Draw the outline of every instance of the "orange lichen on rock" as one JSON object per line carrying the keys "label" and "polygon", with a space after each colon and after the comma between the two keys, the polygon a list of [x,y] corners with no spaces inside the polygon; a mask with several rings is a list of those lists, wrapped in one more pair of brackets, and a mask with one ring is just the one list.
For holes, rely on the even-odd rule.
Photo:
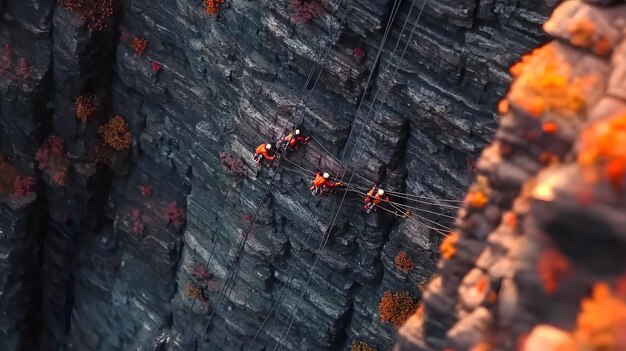
{"label": "orange lichen on rock", "polygon": [[405,251],[401,251],[396,255],[395,260],[395,264],[396,266],[399,270],[407,272],[413,270],[414,266],[414,264],[411,260],[408,255]]}
{"label": "orange lichen on rock", "polygon": [[578,164],[586,171],[587,179],[594,181],[598,178],[598,172],[612,184],[615,189],[619,191],[623,190],[626,179],[626,142],[626,111],[613,117],[594,123],[581,134],[581,144],[578,159]]}
{"label": "orange lichen on rock", "polygon": [[76,117],[84,123],[89,119],[96,110],[94,105],[95,95],[93,94],[83,94],[76,99],[75,107],[76,109]]}
{"label": "orange lichen on rock", "polygon": [[407,292],[395,292],[385,291],[383,296],[379,304],[379,312],[381,321],[392,324],[396,328],[400,327],[418,308],[418,300]]}
{"label": "orange lichen on rock", "polygon": [[604,283],[597,283],[593,289],[592,296],[581,301],[581,309],[578,315],[576,328],[573,332],[570,340],[562,344],[558,351],[617,351],[626,350],[626,305],[625,301],[614,295],[609,286]]}
{"label": "orange lichen on rock", "polygon": [[214,15],[219,13],[219,6],[225,1],[223,0],[204,0],[206,8],[206,13],[209,14]]}
{"label": "orange lichen on rock", "polygon": [[370,346],[364,342],[355,340],[353,341],[352,341],[350,350],[353,351],[376,351],[376,349]]}
{"label": "orange lichen on rock", "polygon": [[544,46],[523,57],[521,61],[511,67],[511,73],[516,78],[512,85],[508,98],[509,102],[525,111],[534,117],[540,117],[543,113],[553,112],[570,117],[576,116],[580,113],[586,102],[585,96],[587,89],[594,85],[595,81],[592,77],[573,77],[570,66],[560,55],[555,44],[551,43]]}
{"label": "orange lichen on rock", "polygon": [[570,41],[574,46],[585,47],[589,47],[592,43],[594,37],[597,31],[596,26],[589,18],[583,17],[571,23],[567,29],[570,36]]}
{"label": "orange lichen on rock", "polygon": [[556,291],[558,284],[562,277],[570,271],[570,263],[557,249],[548,249],[539,256],[537,263],[537,270],[545,291],[548,294],[552,294]]}
{"label": "orange lichen on rock", "polygon": [[128,129],[128,125],[121,116],[114,116],[104,125],[99,128],[99,134],[104,138],[104,143],[114,149],[119,151],[128,148],[130,144],[132,139],[132,135]]}
{"label": "orange lichen on rock", "polygon": [[130,42],[130,47],[134,50],[136,55],[139,56],[143,54],[144,53],[148,46],[148,42],[146,39],[142,38],[135,38]]}
{"label": "orange lichen on rock", "polygon": [[554,134],[558,131],[558,127],[556,123],[552,122],[547,122],[542,125],[542,129],[544,132],[545,133],[550,134]]}
{"label": "orange lichen on rock", "polygon": [[478,208],[483,208],[487,203],[488,199],[485,193],[484,193],[480,191],[470,191],[467,195],[465,200],[469,207],[475,208],[480,209]]}
{"label": "orange lichen on rock", "polygon": [[457,245],[459,238],[458,233],[452,232],[442,241],[439,248],[440,252],[442,258],[447,260],[452,259],[456,255],[457,249],[456,245]]}

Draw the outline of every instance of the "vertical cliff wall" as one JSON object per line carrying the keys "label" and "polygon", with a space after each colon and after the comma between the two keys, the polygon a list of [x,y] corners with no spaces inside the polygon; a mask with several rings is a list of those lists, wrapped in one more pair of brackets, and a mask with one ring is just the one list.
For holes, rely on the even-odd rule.
{"label": "vertical cliff wall", "polygon": [[624,92],[626,4],[622,1],[566,1],[559,6],[543,28],[555,39],[524,57],[510,69],[515,78],[507,95],[499,105],[501,123],[493,143],[485,149],[478,163],[479,176],[469,190],[466,203],[457,220],[458,233],[444,241],[438,277],[429,285],[422,307],[401,329],[396,350],[511,350],[534,351],[583,350],[625,350],[626,304],[624,258],[626,219],[624,188],[626,181],[626,109]]}
{"label": "vertical cliff wall", "polygon": [[[262,328],[253,349],[275,347],[294,304],[300,309],[283,344],[290,350],[343,349],[357,339],[382,350],[393,344],[394,328],[379,319],[378,304],[385,291],[408,292],[419,300],[419,286],[429,280],[435,270],[441,233],[428,227],[450,227],[454,209],[433,204],[433,198],[461,200],[472,176],[469,165],[494,135],[496,120],[493,110],[509,83],[508,67],[520,54],[544,40],[540,28],[551,5],[536,1],[441,0],[402,2],[378,64],[374,65],[376,51],[392,13],[393,1],[352,1],[339,31],[333,36],[347,2],[322,1],[319,13],[308,23],[292,24],[289,2],[227,0],[219,5],[219,15],[208,14],[202,0],[106,1],[0,0],[0,143],[2,150],[0,273],[0,349],[173,350],[236,350],[250,342],[274,302],[284,293],[284,300],[276,308],[276,319]],[[362,213],[360,196],[348,195],[324,251],[317,249],[339,200],[314,198],[308,192],[310,174],[291,164],[279,171],[256,219],[251,217],[274,173],[251,164],[251,150],[265,139],[276,139],[295,111],[304,117],[300,128],[316,139],[290,159],[311,174],[317,166],[337,175],[344,148],[353,153],[361,188],[381,181],[388,190],[425,196],[410,220]],[[235,259],[243,231],[252,224],[232,293],[218,306],[219,292]],[[333,42],[317,85],[304,83],[324,44]],[[378,114],[367,114],[376,88],[392,91]],[[409,273],[398,269],[393,260],[403,250],[415,266]],[[355,116],[358,101],[371,71],[374,77],[361,114]],[[297,105],[303,85],[312,94],[305,108]],[[391,54],[399,38],[399,47],[409,46],[402,60]],[[411,38],[408,30],[415,23],[421,7],[425,10]],[[205,327],[215,306],[217,310],[205,336]],[[294,270],[289,268],[294,257],[301,257]],[[356,146],[356,130],[364,129]]]}

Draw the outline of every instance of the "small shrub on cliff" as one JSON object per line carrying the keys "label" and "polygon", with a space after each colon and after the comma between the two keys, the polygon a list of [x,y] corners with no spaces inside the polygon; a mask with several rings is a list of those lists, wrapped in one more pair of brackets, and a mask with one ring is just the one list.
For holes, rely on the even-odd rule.
{"label": "small shrub on cliff", "polygon": [[81,19],[85,21],[90,29],[98,31],[101,31],[107,28],[109,19],[113,16],[115,9],[113,0],[58,0],[58,3],[70,11],[78,15]]}
{"label": "small shrub on cliff", "polygon": [[234,155],[229,153],[224,152],[220,152],[219,156],[222,167],[226,172],[233,175],[240,176],[245,174],[245,170],[241,159]]}
{"label": "small shrub on cliff", "polygon": [[402,271],[408,272],[414,269],[414,264],[411,260],[408,255],[405,251],[401,251],[396,255],[395,260],[395,264],[398,269]]}
{"label": "small shrub on cliff", "polygon": [[17,171],[7,156],[1,153],[0,154],[0,195],[4,195],[10,193],[13,188],[13,181],[18,175]]}
{"label": "small shrub on cliff", "polygon": [[205,6],[205,11],[207,14],[214,15],[218,14],[220,5],[225,1],[223,0],[204,0]]}
{"label": "small shrub on cliff", "polygon": [[75,105],[76,113],[76,117],[84,123],[91,117],[96,110],[94,102],[95,98],[95,94],[83,94],[76,99]]}
{"label": "small shrub on cliff", "polygon": [[131,218],[133,226],[133,234],[138,237],[142,234],[144,233],[146,226],[144,221],[143,220],[143,215],[141,211],[137,209],[136,209],[131,212]]}
{"label": "small shrub on cliff", "polygon": [[185,294],[186,294],[188,298],[202,302],[206,301],[206,298],[205,298],[201,288],[196,284],[192,282],[188,282],[185,289]]}
{"label": "small shrub on cliff", "polygon": [[146,197],[152,194],[153,189],[152,188],[152,187],[144,185],[140,185],[142,186],[139,186],[140,194],[141,192],[142,196]]}
{"label": "small shrub on cliff", "polygon": [[38,163],[39,169],[44,171],[50,178],[53,183],[64,187],[67,172],[69,165],[69,161],[66,156],[64,140],[56,136],[52,136],[47,139],[44,142],[38,149],[35,156],[35,159]]}
{"label": "small shrub on cliff", "polygon": [[289,0],[289,9],[291,13],[291,22],[295,24],[300,24],[305,23],[309,21],[320,13],[322,9],[322,5],[320,0]]}
{"label": "small shrub on cliff", "polygon": [[132,139],[132,135],[128,129],[128,125],[121,116],[114,116],[104,125],[99,128],[99,134],[103,137],[104,143],[114,149],[119,151],[125,149],[129,147]]}
{"label": "small shrub on cliff", "polygon": [[355,340],[351,342],[351,347],[350,351],[377,351],[376,349],[370,346],[364,342]]}
{"label": "small shrub on cliff", "polygon": [[379,313],[382,322],[390,323],[396,328],[400,327],[416,310],[418,307],[418,300],[407,292],[395,292],[385,291],[383,296],[379,304]]}
{"label": "small shrub on cliff", "polygon": [[186,214],[184,209],[178,207],[176,202],[172,200],[168,205],[165,210],[165,215],[168,221],[168,226],[171,225],[177,230],[181,228],[185,221],[185,216]]}
{"label": "small shrub on cliff", "polygon": [[136,55],[139,56],[143,54],[144,53],[148,46],[148,42],[146,39],[142,38],[135,38],[130,42],[130,47],[134,50]]}
{"label": "small shrub on cliff", "polygon": [[592,181],[602,178],[607,179],[616,191],[621,192],[624,190],[626,179],[626,154],[624,151],[624,145],[626,145],[626,113],[622,113],[595,123],[583,131],[581,138],[581,145],[578,157],[578,164],[583,170],[585,177]]}
{"label": "small shrub on cliff", "polygon": [[18,197],[26,196],[33,191],[35,183],[33,177],[27,177],[15,176],[13,183],[13,188],[12,195]]}
{"label": "small shrub on cliff", "polygon": [[458,234],[459,233],[453,232],[446,237],[444,239],[441,243],[439,248],[440,250],[441,258],[448,260],[453,258],[456,254],[457,250],[456,246],[459,239]]}

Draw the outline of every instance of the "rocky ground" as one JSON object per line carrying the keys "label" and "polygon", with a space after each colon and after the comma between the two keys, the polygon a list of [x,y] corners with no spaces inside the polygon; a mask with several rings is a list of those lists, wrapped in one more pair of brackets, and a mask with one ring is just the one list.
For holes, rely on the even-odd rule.
{"label": "rocky ground", "polygon": [[[219,5],[219,14],[208,14],[201,0],[80,0],[0,0],[0,301],[0,350],[236,350],[247,345],[276,301],[276,320],[263,327],[252,350],[273,348],[279,340],[289,350],[341,350],[357,340],[383,351],[393,344],[395,328],[380,319],[378,305],[385,292],[407,292],[419,300],[420,289],[435,273],[442,228],[452,227],[453,208],[433,204],[432,198],[461,200],[471,179],[474,157],[493,139],[498,119],[493,111],[511,80],[507,68],[525,52],[546,40],[540,28],[552,4],[532,1],[440,0],[402,2],[379,61],[375,66],[376,51],[392,15],[393,1],[352,1],[342,26],[338,25],[347,2],[321,1],[318,13],[307,23],[294,24],[294,2],[226,0],[223,4],[210,0],[211,11]],[[308,191],[315,166],[338,175],[344,149],[357,173],[356,184],[363,188],[378,180],[389,190],[425,196],[411,219],[394,218],[383,212],[368,216],[361,210],[362,198],[353,194],[346,197],[324,250],[317,250],[340,198],[314,199]],[[316,139],[290,159],[308,172],[286,163],[276,173],[253,166],[250,151],[265,139],[272,139],[299,117],[302,130]],[[503,168],[501,177],[506,197],[492,201],[497,212],[481,228],[484,237],[498,220],[498,215],[513,198],[521,180],[517,173]],[[332,46],[317,84],[304,84],[330,34]],[[219,293],[236,258],[239,268],[231,295],[219,304]],[[414,266],[408,271],[399,270],[394,259],[403,250]],[[362,110],[355,114],[370,72],[374,77]],[[280,335],[295,305],[299,308],[287,338]],[[272,178],[272,187],[256,218],[251,217]],[[448,312],[436,334],[440,335],[455,322]],[[484,247],[482,242],[463,255],[468,262]],[[249,226],[245,250],[236,256],[238,244]],[[383,105],[375,99],[377,89],[390,92]],[[408,34],[423,6],[424,11],[412,37]],[[311,93],[305,107],[298,103],[302,91]],[[457,285],[469,266],[453,272]],[[493,167],[483,161],[478,166],[483,175]],[[593,66],[608,72],[607,63]],[[399,54],[407,43],[402,61]]]}
{"label": "rocky ground", "polygon": [[626,70],[626,4],[622,1],[566,1],[559,6],[543,28],[555,39],[530,53],[510,70],[515,78],[507,97],[499,104],[501,123],[493,143],[485,149],[478,163],[479,176],[468,192],[466,204],[456,222],[457,234],[443,244],[438,277],[429,285],[422,308],[402,327],[395,350],[511,350],[534,351],[596,350],[625,350],[626,306],[624,252],[626,241],[626,199],[623,194],[626,181],[626,89],[624,77]]}

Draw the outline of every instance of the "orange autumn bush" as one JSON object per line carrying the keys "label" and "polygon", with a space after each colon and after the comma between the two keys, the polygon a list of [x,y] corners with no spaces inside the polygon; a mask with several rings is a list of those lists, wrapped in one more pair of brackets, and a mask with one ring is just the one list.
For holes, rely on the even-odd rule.
{"label": "orange autumn bush", "polygon": [[626,139],[626,111],[622,113],[610,118],[594,123],[584,131],[581,136],[581,143],[577,161],[579,165],[583,168],[588,179],[595,182],[600,176],[609,181],[616,190],[623,190],[626,177]]}
{"label": "orange autumn bush", "polygon": [[91,117],[96,110],[94,103],[95,98],[95,94],[83,94],[77,98],[75,103],[76,113],[76,117],[84,123]]}
{"label": "orange autumn bush", "polygon": [[99,134],[103,137],[104,143],[114,149],[119,151],[125,149],[129,147],[132,139],[132,135],[128,129],[128,126],[124,119],[120,116],[114,116],[104,125],[99,128]]}
{"label": "orange autumn bush", "polygon": [[521,61],[511,67],[510,72],[516,78],[512,85],[508,98],[509,102],[522,109],[534,117],[539,117],[545,113],[552,112],[571,117],[577,116],[582,110],[586,102],[585,96],[588,88],[592,87],[595,83],[593,77],[574,77],[571,68],[558,51],[555,43],[550,43],[524,56]]}
{"label": "orange autumn bush", "polygon": [[77,14],[81,19],[85,21],[90,29],[98,31],[105,30],[108,26],[108,21],[113,15],[115,11],[113,0],[58,0],[59,4],[71,12]]}
{"label": "orange autumn bush", "polygon": [[370,346],[364,342],[354,340],[356,341],[352,341],[350,351],[376,351],[376,349]]}
{"label": "orange autumn bush", "polygon": [[395,292],[385,291],[383,296],[379,304],[379,313],[382,322],[390,323],[396,328],[400,327],[416,310],[418,307],[418,300],[407,292]]}
{"label": "orange autumn bush", "polygon": [[395,260],[395,264],[396,266],[399,270],[407,272],[413,270],[414,266],[414,264],[411,260],[408,255],[405,251],[401,251],[396,255]]}
{"label": "orange autumn bush", "polygon": [[148,46],[148,42],[146,39],[140,38],[133,38],[130,44],[130,47],[134,50],[136,55],[139,56],[143,54],[144,53]]}
{"label": "orange autumn bush", "polygon": [[223,0],[204,0],[205,6],[205,11],[207,14],[214,15],[219,13],[219,6],[225,1]]}
{"label": "orange autumn bush", "polygon": [[441,243],[439,248],[440,250],[441,258],[448,260],[453,258],[456,254],[457,250],[456,246],[458,242],[459,238],[458,233],[452,232],[446,237],[444,239]]}

